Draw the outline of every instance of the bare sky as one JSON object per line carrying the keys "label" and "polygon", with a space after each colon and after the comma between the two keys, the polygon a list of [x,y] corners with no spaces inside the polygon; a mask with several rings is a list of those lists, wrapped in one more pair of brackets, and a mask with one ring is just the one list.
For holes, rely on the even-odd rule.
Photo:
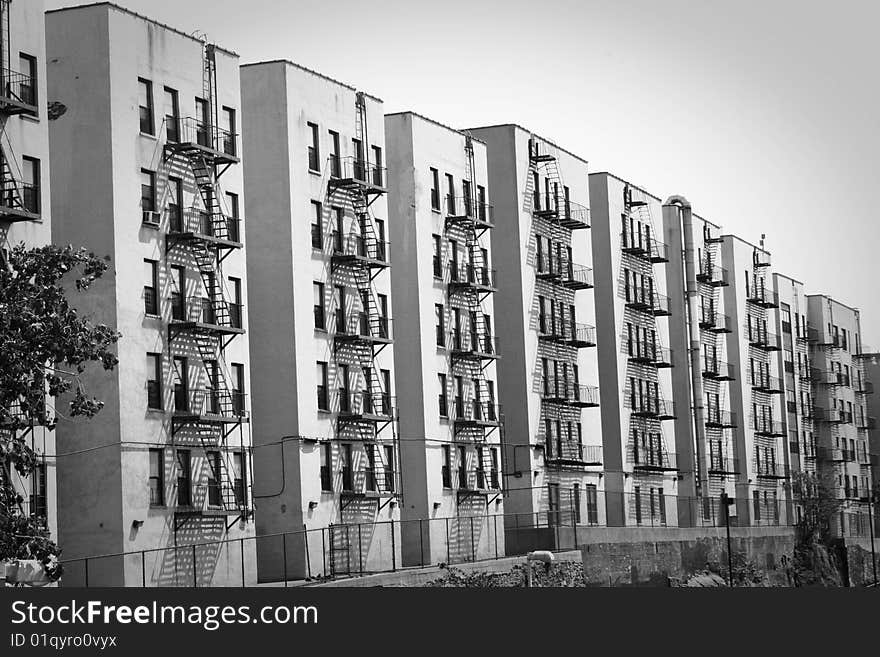
{"label": "bare sky", "polygon": [[[387,112],[411,109],[458,128],[515,121],[589,159],[592,171],[609,170],[663,197],[683,193],[693,204],[696,212],[754,243],[765,233],[775,270],[805,282],[808,293],[825,293],[862,310],[864,342],[880,346],[880,311],[873,273],[880,254],[880,220],[874,216],[874,196],[880,189],[880,85],[875,48],[880,2],[839,0],[832,6],[800,0],[594,0],[445,0],[439,3],[410,0],[120,0],[116,3],[189,32],[201,29],[212,40],[239,53],[243,62],[288,58],[384,98]],[[47,0],[47,9],[82,4],[76,0]]]}

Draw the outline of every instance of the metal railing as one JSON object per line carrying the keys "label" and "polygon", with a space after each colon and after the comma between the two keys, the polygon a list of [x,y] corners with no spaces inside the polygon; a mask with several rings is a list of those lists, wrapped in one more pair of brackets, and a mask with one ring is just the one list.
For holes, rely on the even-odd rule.
{"label": "metal railing", "polygon": [[456,422],[461,423],[499,424],[501,416],[501,406],[493,402],[473,399],[469,400],[456,399],[453,403],[453,418]]}
{"label": "metal railing", "polygon": [[716,358],[711,357],[707,354],[704,354],[703,361],[702,376],[705,378],[721,380],[734,380],[733,368],[731,364]]}
{"label": "metal railing", "polygon": [[358,416],[373,416],[379,418],[394,418],[395,398],[386,392],[353,391],[341,388],[337,390],[338,409],[339,415]]}
{"label": "metal railing", "polygon": [[765,373],[750,371],[748,375],[748,380],[751,387],[758,391],[773,394],[778,394],[784,392],[782,381],[778,378]]}
{"label": "metal railing", "polygon": [[600,402],[600,395],[598,387],[585,385],[560,377],[549,376],[542,379],[541,386],[541,396],[545,401],[581,407],[599,406]]}
{"label": "metal railing", "polygon": [[355,260],[369,260],[378,263],[388,263],[389,243],[379,239],[354,233],[346,234],[335,230],[332,234],[333,257],[339,259],[343,258]]}
{"label": "metal railing", "polygon": [[5,100],[11,100],[26,105],[36,107],[36,91],[37,89],[34,78],[23,73],[13,71],[9,69],[3,68],[0,71],[0,105]]}
{"label": "metal railing", "polygon": [[450,339],[449,346],[454,355],[462,356],[487,357],[496,357],[500,355],[499,344],[499,339],[494,336],[488,335],[482,332],[458,331],[453,330],[449,332]]}
{"label": "metal railing", "polygon": [[717,332],[732,332],[731,322],[730,318],[722,313],[709,311],[710,309],[703,307],[701,310],[700,320],[699,324],[701,329]]}
{"label": "metal railing", "polygon": [[723,410],[715,407],[706,407],[705,423],[707,427],[718,428],[733,428],[738,426],[737,417],[735,412]]}
{"label": "metal railing", "polygon": [[496,270],[490,268],[486,266],[479,266],[466,263],[457,263],[451,260],[448,267],[450,285],[469,286],[480,287],[494,290],[496,287]]}
{"label": "metal railing", "polygon": [[168,207],[167,211],[169,218],[169,232],[173,234],[191,234],[235,242],[240,242],[240,229],[241,219],[190,208],[182,210],[179,206],[173,205]]}
{"label": "metal railing", "polygon": [[173,409],[176,413],[186,415],[210,415],[231,418],[243,418],[248,416],[245,393],[237,391],[218,388],[208,388],[188,390],[179,386],[174,388],[173,399]]}
{"label": "metal railing", "polygon": [[668,245],[658,240],[654,236],[649,236],[637,230],[625,230],[621,232],[621,249],[625,253],[649,260],[654,263],[664,262],[668,261]]}
{"label": "metal railing", "polygon": [[459,197],[446,194],[444,208],[447,218],[451,220],[469,220],[487,227],[494,226],[493,206],[486,203],[482,203],[472,196],[463,196]]}
{"label": "metal railing", "polygon": [[385,189],[387,177],[387,168],[365,159],[352,156],[338,158],[340,166],[338,176],[331,178],[330,182],[331,186],[339,186],[358,185],[380,189]]}
{"label": "metal railing", "polygon": [[238,135],[220,127],[211,125],[199,119],[192,117],[179,118],[175,119],[168,117],[165,122],[176,123],[177,127],[176,135],[177,141],[173,143],[194,145],[233,157],[237,157],[237,139]]}

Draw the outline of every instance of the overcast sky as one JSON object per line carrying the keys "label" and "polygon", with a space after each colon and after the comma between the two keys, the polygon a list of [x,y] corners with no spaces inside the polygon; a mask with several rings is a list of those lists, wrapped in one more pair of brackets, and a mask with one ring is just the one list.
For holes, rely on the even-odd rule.
{"label": "overcast sky", "polygon": [[[880,345],[880,311],[873,264],[880,258],[880,220],[877,216],[880,78],[876,70],[876,26],[880,20],[880,2],[837,0],[829,12],[827,4],[788,0],[559,0],[447,0],[427,3],[416,0],[120,0],[116,3],[187,32],[202,30],[212,40],[239,53],[243,62],[288,58],[383,98],[387,112],[413,110],[456,127],[515,122],[554,140],[589,160],[592,171],[609,170],[663,198],[674,193],[688,196],[696,212],[754,243],[765,233],[775,270],[805,282],[808,293],[825,293],[862,310],[864,342]],[[47,9],[82,4],[74,0],[47,0]]]}

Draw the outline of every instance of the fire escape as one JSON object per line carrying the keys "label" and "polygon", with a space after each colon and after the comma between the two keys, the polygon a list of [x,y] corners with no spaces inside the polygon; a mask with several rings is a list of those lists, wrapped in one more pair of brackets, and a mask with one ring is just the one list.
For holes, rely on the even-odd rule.
{"label": "fire escape", "polygon": [[784,393],[782,382],[776,377],[770,375],[773,353],[781,349],[780,337],[769,331],[768,326],[775,326],[769,311],[779,307],[777,293],[767,288],[767,274],[770,264],[769,256],[761,250],[754,249],[751,275],[747,278],[746,293],[746,314],[749,349],[749,369],[747,373],[747,381],[751,388],[751,417],[754,442],[751,463],[758,487],[765,491],[765,500],[768,490],[775,497],[778,480],[788,479],[789,475],[785,468],[780,442],[786,436],[783,421],[774,417],[774,400]]}
{"label": "fire escape", "polygon": [[[673,353],[661,344],[657,318],[670,316],[669,299],[658,290],[654,273],[654,265],[669,262],[667,245],[657,239],[648,201],[634,197],[632,187],[625,185],[623,192],[623,212],[621,216],[621,269],[618,290],[624,301],[624,312],[620,336],[621,351],[626,357],[624,405],[629,411],[629,423],[627,431],[627,459],[640,486],[656,484],[662,488],[662,476],[678,470],[676,454],[667,448],[661,424],[676,417],[673,402],[661,397],[659,371],[674,366]],[[641,517],[641,509],[635,509],[635,517]]]}
{"label": "fire escape", "polygon": [[40,188],[38,180],[25,181],[6,128],[9,118],[18,115],[37,115],[37,80],[29,74],[13,71],[11,57],[11,0],[0,0],[0,224],[39,220],[41,215],[40,200]]}
{"label": "fire escape", "polygon": [[240,162],[237,152],[236,135],[218,127],[218,109],[215,48],[206,43],[203,53],[203,95],[207,108],[202,116],[174,119],[177,125],[168,127],[164,156],[166,167],[188,173],[198,192],[199,203],[188,209],[175,204],[168,208],[169,222],[166,237],[166,257],[197,269],[201,283],[200,295],[187,296],[185,285],[172,294],[172,312],[168,330],[168,343],[172,358],[179,350],[196,351],[204,371],[206,386],[189,389],[187,372],[177,372],[171,423],[172,443],[185,445],[195,437],[205,452],[209,478],[202,501],[193,491],[178,491],[178,506],[175,512],[175,532],[193,518],[209,516],[228,517],[227,529],[239,520],[247,521],[253,513],[244,484],[250,455],[241,438],[240,443],[242,472],[235,472],[229,437],[238,429],[240,438],[243,424],[249,420],[243,392],[230,387],[224,351],[232,340],[244,333],[243,307],[228,300],[224,285],[222,263],[229,254],[241,248],[238,219],[226,210],[220,178],[228,168]]}
{"label": "fire escape", "polygon": [[492,493],[500,495],[501,484],[496,474],[499,466],[493,459],[497,453],[487,446],[488,439],[495,431],[502,432],[503,420],[500,407],[496,402],[494,383],[486,377],[486,368],[500,357],[497,338],[493,334],[492,319],[486,308],[486,303],[497,290],[495,269],[491,269],[487,249],[483,244],[487,232],[494,227],[492,208],[486,201],[484,187],[476,185],[476,171],[472,138],[465,134],[465,175],[461,196],[446,195],[444,233],[449,240],[464,247],[465,260],[460,262],[458,251],[453,251],[447,265],[447,295],[454,319],[449,335],[448,350],[451,372],[456,382],[468,378],[472,386],[470,399],[466,398],[464,389],[456,389],[452,413],[454,441],[476,446],[476,466],[472,471],[462,465],[458,474],[458,504],[476,495],[487,496]]}
{"label": "fire escape", "polygon": [[345,442],[358,442],[364,445],[366,466],[355,479],[349,462],[343,470],[343,482],[340,500],[340,513],[353,504],[361,511],[380,510],[400,495],[395,403],[391,393],[391,380],[379,368],[377,358],[393,342],[392,321],[388,316],[387,297],[377,293],[375,282],[377,277],[390,268],[384,225],[377,223],[370,206],[387,192],[386,169],[378,162],[370,162],[365,153],[368,143],[366,102],[363,92],[356,93],[355,152],[351,157],[330,156],[330,175],[327,185],[327,205],[351,210],[354,223],[347,227],[340,217],[332,232],[331,249],[331,275],[334,285],[344,290],[354,290],[354,303],[347,309],[343,298],[335,311],[333,357],[339,370],[345,374],[351,364],[360,372],[356,390],[351,390],[346,379],[339,388],[335,432],[336,439]]}
{"label": "fire escape", "polygon": [[583,444],[581,414],[583,409],[598,407],[600,403],[599,388],[581,383],[578,365],[578,350],[597,346],[595,327],[576,321],[576,292],[594,288],[592,269],[574,261],[572,243],[573,231],[590,229],[589,209],[571,200],[569,190],[561,176],[556,155],[533,137],[529,141],[529,163],[527,197],[530,207],[535,244],[534,258],[536,282],[535,288],[539,298],[538,323],[541,413],[541,428],[543,435],[544,463],[549,470],[584,472],[587,468],[602,466],[601,448]]}

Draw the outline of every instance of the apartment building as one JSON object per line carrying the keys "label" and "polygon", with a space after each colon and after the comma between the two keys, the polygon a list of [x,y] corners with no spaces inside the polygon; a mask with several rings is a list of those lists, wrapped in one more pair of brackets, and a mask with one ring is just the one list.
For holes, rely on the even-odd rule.
{"label": "apartment building", "polygon": [[[47,106],[45,34],[43,24],[44,3],[39,0],[0,0],[0,192],[0,260],[7,249],[23,243],[28,247],[45,245],[51,241],[51,220],[49,174],[49,119]],[[12,479],[13,484],[24,500],[22,512],[46,517],[53,539],[57,539],[55,438],[53,433],[40,426],[33,426],[24,430],[24,439],[38,455],[38,464],[31,476],[22,477],[13,469],[0,475]],[[0,420],[0,432],[12,430],[4,427]]]}
{"label": "apartment building", "polygon": [[107,2],[47,12],[48,98],[64,105],[64,114],[51,123],[53,242],[82,245],[110,257],[113,265],[88,296],[77,300],[80,311],[121,331],[116,371],[90,373],[85,380],[88,390],[106,403],[93,421],[60,419],[57,434],[59,457],[59,536],[65,559],[124,553],[130,556],[67,563],[64,583],[98,585],[235,585],[256,580],[251,487],[246,277],[240,149],[237,126],[240,104],[238,55]]}
{"label": "apartment building", "polygon": [[602,438],[599,405],[596,312],[593,297],[593,278],[587,161],[517,125],[500,125],[470,129],[470,134],[487,144],[489,188],[494,209],[495,225],[491,239],[497,278],[496,306],[499,310],[495,323],[502,357],[498,362],[499,393],[504,406],[504,468],[506,544],[513,553],[521,549],[572,543],[569,533],[581,526],[604,524]]}
{"label": "apartment building", "polygon": [[389,174],[389,220],[394,236],[392,290],[395,303],[408,311],[397,317],[396,365],[403,473],[403,561],[404,565],[486,557],[504,553],[501,459],[502,415],[497,396],[497,361],[501,355],[495,330],[496,314],[493,300],[497,287],[490,236],[495,222],[488,192],[487,148],[480,140],[409,111],[385,116]]}
{"label": "apartment building", "polygon": [[672,372],[685,352],[675,353],[670,348],[670,323],[674,308],[668,292],[666,269],[670,259],[669,248],[663,240],[663,214],[660,199],[622,179],[607,173],[594,173],[589,178],[593,225],[592,253],[595,270],[595,301],[597,309],[598,369],[602,403],[601,414],[604,469],[604,492],[608,526],[646,525],[663,526],[677,524],[676,503],[678,476],[674,422],[678,416],[672,395]]}
{"label": "apartment building", "polygon": [[784,391],[777,354],[783,347],[776,330],[779,300],[774,288],[770,256],[768,250],[732,235],[724,235],[720,245],[723,262],[727,265],[730,284],[724,295],[724,311],[732,330],[726,336],[726,353],[732,368],[734,382],[730,387],[730,409],[736,420],[732,433],[732,444],[710,445],[709,461],[716,460],[721,468],[712,467],[711,473],[724,477],[733,484],[735,504],[731,506],[731,523],[739,525],[778,525],[788,523],[790,510],[784,505],[783,482],[790,476],[785,466],[785,453],[789,447],[783,417]]}
{"label": "apartment building", "polygon": [[815,434],[823,473],[822,483],[827,490],[836,494],[841,503],[840,522],[834,525],[840,536],[868,536],[868,500],[871,478],[869,435],[875,424],[867,411],[866,394],[869,388],[865,365],[868,353],[862,348],[859,311],[827,296],[807,295],[807,323],[813,390]]}
{"label": "apartment building", "polygon": [[779,300],[779,309],[775,331],[781,338],[781,349],[776,354],[784,392],[782,422],[788,445],[784,444],[784,464],[791,477],[783,482],[786,505],[792,509],[794,520],[802,519],[804,511],[803,498],[812,492],[806,482],[815,480],[818,470],[818,455],[814,419],[813,390],[813,374],[811,366],[807,318],[808,305],[803,283],[797,280],[779,273],[773,273],[773,289]]}
{"label": "apartment building", "polygon": [[250,281],[257,517],[258,534],[271,536],[259,541],[258,554],[261,581],[300,577],[308,573],[333,575],[374,570],[400,563],[400,479],[391,292],[392,236],[388,224],[384,118],[382,100],[290,62],[273,61],[244,65],[241,70],[244,109],[245,177],[250,217],[248,276]]}

